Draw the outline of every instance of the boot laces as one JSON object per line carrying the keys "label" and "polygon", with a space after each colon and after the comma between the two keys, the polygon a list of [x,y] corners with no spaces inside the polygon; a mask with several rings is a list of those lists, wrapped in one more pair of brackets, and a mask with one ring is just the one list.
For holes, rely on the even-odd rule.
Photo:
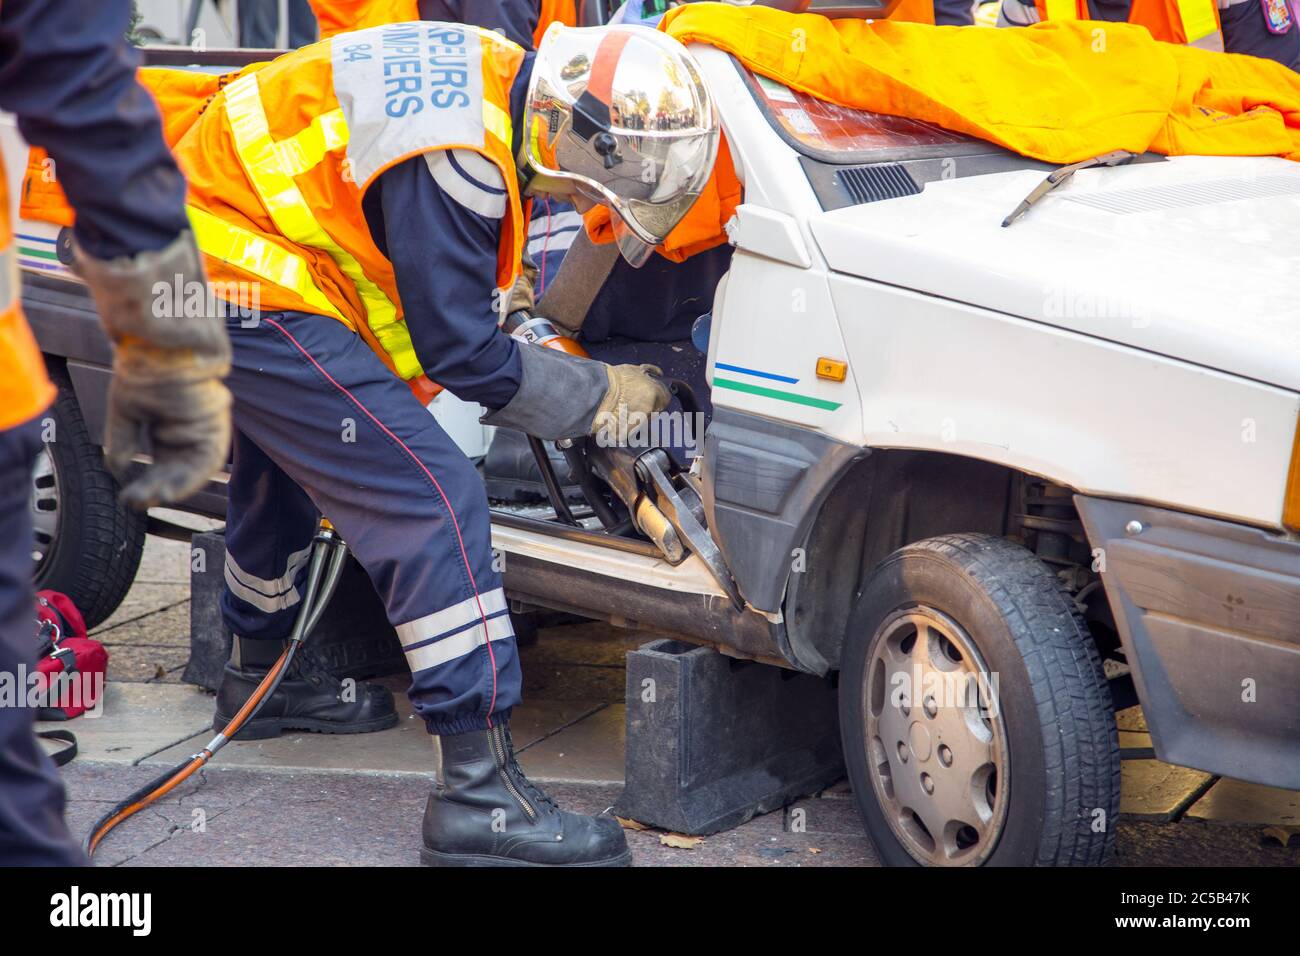
{"label": "boot laces", "polygon": [[502,730],[505,744],[506,764],[507,772],[515,779],[516,783],[526,790],[529,796],[539,803],[554,810],[559,810],[558,804],[538,786],[528,779],[518,761],[516,756],[511,734],[508,726],[503,726]]}

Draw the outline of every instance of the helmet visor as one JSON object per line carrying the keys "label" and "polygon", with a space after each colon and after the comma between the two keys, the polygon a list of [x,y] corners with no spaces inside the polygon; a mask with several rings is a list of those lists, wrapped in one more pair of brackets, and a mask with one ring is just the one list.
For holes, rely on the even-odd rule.
{"label": "helmet visor", "polygon": [[657,31],[628,27],[560,30],[553,26],[542,42],[530,89],[526,155],[531,166],[545,175],[570,181],[585,198],[611,209],[616,238],[630,264],[642,264],[650,253],[641,246],[658,246],[684,217],[708,181],[717,152],[717,123],[712,101],[693,60],[679,44]]}

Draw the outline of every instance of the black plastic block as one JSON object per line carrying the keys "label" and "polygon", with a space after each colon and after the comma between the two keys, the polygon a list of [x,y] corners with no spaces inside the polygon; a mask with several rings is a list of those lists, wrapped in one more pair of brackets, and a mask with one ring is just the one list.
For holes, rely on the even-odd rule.
{"label": "black plastic block", "polygon": [[709,648],[661,638],[627,655],[626,788],[615,810],[621,816],[684,834],[707,834],[738,826],[757,814],[770,811],[824,788],[844,775],[835,691],[829,679],[727,657]]}
{"label": "black plastic block", "polygon": [[[407,668],[396,633],[388,621],[383,605],[362,567],[349,554],[335,594],[307,644],[322,663],[338,677],[364,678],[405,672]],[[230,654],[231,638],[220,613],[219,599],[224,587],[225,535],[217,532],[194,534],[191,547],[203,553],[202,561],[191,560],[191,653],[182,680],[213,690],[219,685],[223,667]]]}

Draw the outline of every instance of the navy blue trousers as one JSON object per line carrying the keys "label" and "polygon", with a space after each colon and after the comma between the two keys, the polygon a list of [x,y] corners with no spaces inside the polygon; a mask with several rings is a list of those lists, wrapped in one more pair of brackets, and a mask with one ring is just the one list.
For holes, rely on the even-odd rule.
{"label": "navy blue trousers", "polygon": [[[35,708],[0,705],[0,866],[85,865],[87,861],[63,821],[65,793],[57,771],[34,737]],[[33,537],[29,499],[32,466],[40,446],[40,419],[0,432],[0,672],[25,696],[26,684],[18,680],[20,671],[30,674],[36,663],[37,651],[31,548]]]}
{"label": "navy blue trousers", "polygon": [[229,490],[222,612],[230,629],[245,639],[284,640],[299,606],[318,513],[329,517],[369,575],[402,642],[412,676],[409,698],[433,734],[450,734],[483,729],[519,701],[520,673],[514,635],[490,542],[490,521],[484,486],[474,466],[402,381],[393,375],[359,336],[332,318],[300,313],[267,313],[245,327],[233,318],[229,323],[234,365],[228,383],[234,397],[234,458]]}

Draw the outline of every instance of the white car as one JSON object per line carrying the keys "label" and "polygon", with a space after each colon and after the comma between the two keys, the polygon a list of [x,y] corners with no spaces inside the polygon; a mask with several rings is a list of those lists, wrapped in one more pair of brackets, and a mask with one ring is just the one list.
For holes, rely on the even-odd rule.
{"label": "white car", "polygon": [[[1160,759],[1265,784],[1300,790],[1300,464],[1296,465],[1300,377],[1300,167],[1281,159],[1140,157],[1129,165],[1081,170],[1006,228],[1001,224],[1052,167],[921,123],[837,108],[756,77],[720,50],[697,46],[745,192],[728,234],[736,250],[708,322],[708,365],[715,411],[695,469],[679,474],[658,454],[574,448],[592,509],[569,521],[494,513],[494,545],[506,553],[505,582],[515,610],[554,608],[670,634],[741,657],[838,679],[843,754],[864,823],[886,863],[935,865],[1103,863],[1113,846],[1119,799],[1119,749],[1113,706],[1134,686]],[[26,308],[79,426],[62,431],[93,447],[99,439],[109,353],[85,298],[60,263],[58,228],[21,223]],[[122,548],[108,552],[69,509],[98,507],[138,545],[144,526],[96,490],[92,461],[61,440],[37,476],[34,498],[47,535],[41,574],[105,582],[97,609],[121,599]],[[220,515],[222,486],[217,482],[190,506]],[[25,165],[12,136],[4,141],[11,176]],[[59,488],[81,481],[76,501]]]}
{"label": "white car", "polygon": [[[1052,167],[918,123],[837,108],[755,76],[719,50],[697,46],[745,191],[728,233],[736,252],[715,299],[707,348],[714,414],[692,485],[725,574],[711,571],[707,546],[675,566],[569,535],[499,526],[495,540],[511,554],[506,583],[514,598],[672,631],[736,654],[838,678],[843,748],[857,802],[881,857],[894,864],[1101,863],[1111,850],[1119,792],[1119,752],[1108,673],[1120,688],[1131,675],[1160,759],[1272,786],[1300,786],[1300,449],[1300,291],[1300,166],[1278,158],[1143,157],[1125,166],[1081,170],[1006,228],[1001,224]],[[643,480],[642,487],[671,519],[671,503]]]}

